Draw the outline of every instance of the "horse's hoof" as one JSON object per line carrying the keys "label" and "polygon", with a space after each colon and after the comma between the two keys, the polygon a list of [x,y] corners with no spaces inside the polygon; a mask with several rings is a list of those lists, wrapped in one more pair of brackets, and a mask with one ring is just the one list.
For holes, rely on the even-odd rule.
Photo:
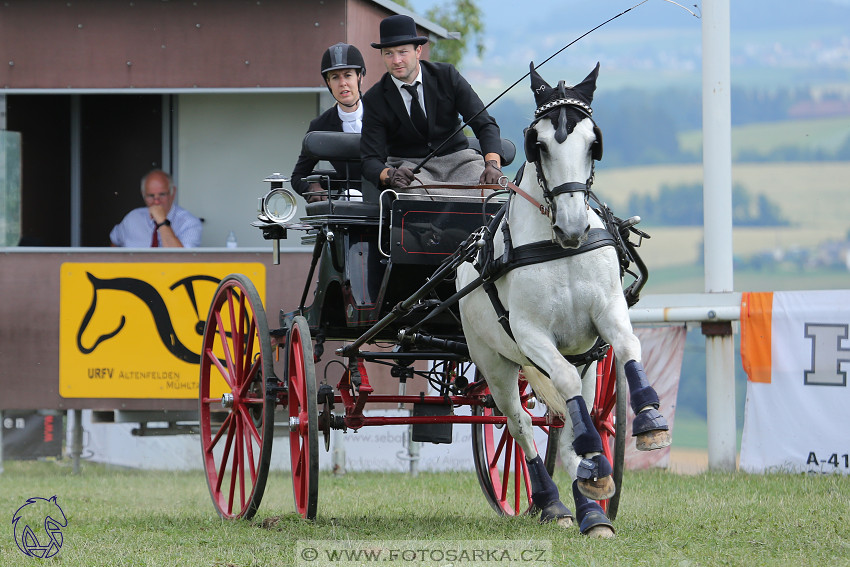
{"label": "horse's hoof", "polygon": [[558,518],[556,521],[557,525],[562,528],[566,529],[571,528],[574,522],[573,518],[570,516],[566,516],[568,517]]}
{"label": "horse's hoof", "polygon": [[554,501],[541,510],[541,516],[539,520],[541,524],[552,522],[556,522],[559,526],[567,528],[571,527],[573,523],[573,513],[559,500]]}
{"label": "horse's hoof", "polygon": [[615,484],[612,477],[609,475],[595,480],[591,479],[577,479],[579,491],[585,496],[594,500],[602,500],[607,499],[614,495],[616,491]]}
{"label": "horse's hoof", "polygon": [[613,527],[609,525],[600,525],[594,527],[590,529],[586,532],[581,532],[589,538],[600,539],[615,538],[615,533]]}
{"label": "horse's hoof", "polygon": [[606,499],[611,497],[615,492],[615,486],[612,476],[613,470],[608,460],[604,454],[599,454],[589,458],[585,458],[580,461],[576,471],[576,480],[578,484],[580,492],[589,498],[596,500]]}
{"label": "horse's hoof", "polygon": [[597,505],[597,509],[589,510],[580,522],[580,531],[582,534],[592,538],[609,538],[615,535],[613,525],[610,520]]}
{"label": "horse's hoof", "polygon": [[663,448],[671,445],[672,437],[669,430],[653,430],[637,435],[635,440],[637,450],[642,451],[649,451]]}

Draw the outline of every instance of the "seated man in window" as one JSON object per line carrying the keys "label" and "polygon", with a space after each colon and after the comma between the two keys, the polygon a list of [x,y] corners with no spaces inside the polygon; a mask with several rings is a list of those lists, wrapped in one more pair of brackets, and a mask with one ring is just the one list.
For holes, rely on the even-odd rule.
{"label": "seated man in window", "polygon": [[176,190],[170,175],[159,169],[150,172],[143,177],[141,183],[141,193],[146,206],[131,210],[119,224],[115,225],[110,234],[112,246],[135,248],[160,247],[164,248],[197,247],[201,244],[202,225],[200,220],[185,209],[175,204]]}

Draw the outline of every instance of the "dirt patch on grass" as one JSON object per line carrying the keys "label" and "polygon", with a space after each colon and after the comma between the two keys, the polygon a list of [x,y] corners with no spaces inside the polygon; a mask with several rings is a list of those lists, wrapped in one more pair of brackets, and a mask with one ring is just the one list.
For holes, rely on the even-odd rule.
{"label": "dirt patch on grass", "polygon": [[668,470],[678,474],[693,475],[705,472],[708,468],[708,452],[704,449],[699,449],[677,448],[671,447]]}

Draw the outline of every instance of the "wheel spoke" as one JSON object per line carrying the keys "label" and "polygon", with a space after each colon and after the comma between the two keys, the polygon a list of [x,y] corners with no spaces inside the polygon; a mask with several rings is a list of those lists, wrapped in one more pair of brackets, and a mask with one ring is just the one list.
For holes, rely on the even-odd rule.
{"label": "wheel spoke", "polygon": [[226,467],[227,467],[233,440],[233,431],[235,428],[235,424],[234,420],[231,420],[228,427],[227,435],[220,466],[218,472],[218,479],[216,487],[216,492],[221,492],[221,486],[226,475]]}
{"label": "wheel spoke", "polygon": [[[227,502],[228,502],[228,514],[233,514],[233,507],[235,496],[236,482],[237,476],[236,472],[238,467],[238,460],[239,442],[238,437],[236,437],[235,446],[230,458],[232,459],[231,463],[230,478],[229,490]],[[237,425],[234,425],[234,429],[236,429]],[[223,463],[228,462],[223,459]]]}
{"label": "wheel spoke", "polygon": [[229,413],[219,428],[216,434],[209,442],[207,446],[207,451],[211,452],[221,438],[224,432],[229,426],[233,418],[233,414]]}
{"label": "wheel spoke", "polygon": [[250,318],[249,323],[249,327],[247,331],[247,342],[244,355],[244,365],[242,369],[243,374],[246,378],[246,382],[250,382],[253,375],[252,368],[259,368],[256,366],[257,360],[254,360],[253,352],[254,352],[256,333],[256,322],[254,318]]}
{"label": "wheel spoke", "polygon": [[244,362],[246,330],[245,325],[246,314],[245,295],[240,293],[239,300],[238,318],[232,320],[232,325],[234,337],[234,345],[235,359],[239,364],[237,368],[238,375],[236,383],[241,386],[244,379]]}
{"label": "wheel spoke", "polygon": [[245,398],[251,385],[260,377],[261,365],[262,361],[259,358],[254,361],[250,368],[246,373],[247,378],[241,386],[240,386],[238,394],[241,398]]}
{"label": "wheel spoke", "polygon": [[243,405],[239,409],[243,422],[247,426],[246,433],[246,438],[255,441],[259,444],[261,443],[260,433],[256,428],[248,408]]}
{"label": "wheel spoke", "polygon": [[220,343],[222,347],[227,367],[227,371],[225,372],[217,358],[213,357],[216,361],[216,366],[221,369],[221,374],[227,383],[231,390],[233,390],[235,386],[233,379],[235,373],[234,371],[233,360],[229,342],[228,341],[223,325],[220,312],[216,312],[215,315]]}
{"label": "wheel spoke", "polygon": [[498,444],[489,463],[489,467],[493,469],[497,468],[498,462],[505,447],[507,440],[507,438],[511,436],[507,430],[507,426],[505,425],[503,430]]}
{"label": "wheel spoke", "polygon": [[256,431],[251,420],[243,421],[243,442],[246,448],[247,460],[249,467],[249,471],[252,483],[256,481],[257,475],[255,457],[254,459],[253,441],[251,437],[252,431]]}
{"label": "wheel spoke", "polygon": [[[532,489],[529,470],[525,459],[524,452],[520,451],[518,457],[520,467],[526,490],[527,501],[531,501],[532,493]],[[516,509],[520,510],[519,503]]]}
{"label": "wheel spoke", "polygon": [[305,495],[304,492],[305,485],[304,481],[305,459],[305,453],[303,445],[299,437],[293,442],[296,444],[297,458],[292,470],[294,490],[297,496],[296,500],[296,504],[300,506],[303,501]]}
{"label": "wheel spoke", "polygon": [[510,476],[511,457],[512,455],[513,443],[512,440],[506,444],[505,453],[504,466],[502,478],[502,486],[501,499],[504,503],[507,499],[507,493]]}
{"label": "wheel spoke", "polygon": [[514,510],[520,510],[521,508],[520,500],[522,492],[521,483],[521,468],[522,452],[519,447],[515,446],[516,450],[515,452],[514,473]]}
{"label": "wheel spoke", "polygon": [[236,458],[234,462],[234,468],[238,470],[238,482],[240,498],[240,507],[244,510],[246,503],[245,482],[244,476],[246,453],[244,443],[244,428],[242,420],[237,420],[237,445]]}
{"label": "wheel spoke", "polygon": [[[216,357],[211,348],[206,349],[204,355],[208,360],[219,372],[219,374],[232,389],[232,380],[228,371],[222,365],[220,360]],[[220,401],[220,398],[217,399]]]}

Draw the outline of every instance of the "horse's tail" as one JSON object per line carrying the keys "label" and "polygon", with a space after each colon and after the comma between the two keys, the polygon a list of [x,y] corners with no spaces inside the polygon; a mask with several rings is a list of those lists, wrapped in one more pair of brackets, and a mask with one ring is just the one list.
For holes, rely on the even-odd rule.
{"label": "horse's tail", "polygon": [[546,405],[551,413],[562,418],[567,415],[566,403],[563,396],[558,392],[550,378],[545,375],[533,366],[522,366],[522,372],[538,398]]}

